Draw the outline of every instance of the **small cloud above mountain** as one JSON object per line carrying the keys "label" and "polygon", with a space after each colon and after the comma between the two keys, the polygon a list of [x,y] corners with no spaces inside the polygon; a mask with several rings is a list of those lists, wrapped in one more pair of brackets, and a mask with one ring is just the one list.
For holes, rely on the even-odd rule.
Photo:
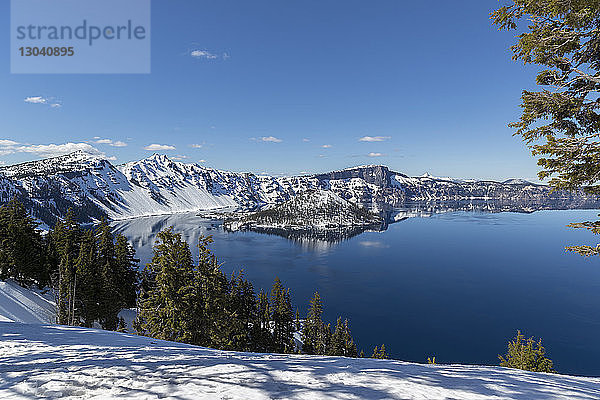
{"label": "small cloud above mountain", "polygon": [[193,49],[195,50],[190,50],[189,54],[192,58],[196,59],[209,60],[216,60],[220,59],[223,60],[227,60],[232,57],[226,52],[220,54],[204,49]]}
{"label": "small cloud above mountain", "polygon": [[176,147],[172,145],[156,144],[151,144],[144,147],[144,149],[148,151],[165,151],[176,150]]}
{"label": "small cloud above mountain", "polygon": [[47,104],[47,99],[41,96],[36,96],[32,97],[28,97],[23,100],[27,103],[36,104]]}
{"label": "small cloud above mountain", "polygon": [[114,141],[111,139],[104,139],[96,137],[93,139],[95,139],[94,143],[99,144],[104,144],[109,145],[113,147],[126,147],[127,145],[128,144],[122,141]]}
{"label": "small cloud above mountain", "polygon": [[275,143],[279,143],[283,142],[283,140],[279,138],[272,136],[265,136],[267,137],[254,138],[250,138],[250,140],[257,141],[268,142]]}
{"label": "small cloud above mountain", "polygon": [[53,97],[35,96],[29,96],[31,97],[27,97],[23,100],[27,103],[32,104],[36,104],[47,105],[51,107],[52,108],[58,108],[62,107],[62,102],[59,100]]}
{"label": "small cloud above mountain", "polygon": [[210,59],[208,60],[216,59],[219,57],[218,56],[206,50],[192,50],[190,54],[192,57],[202,59]]}
{"label": "small cloud above mountain", "polygon": [[388,140],[392,139],[391,138],[390,136],[366,136],[359,138],[360,143],[361,142],[382,142]]}

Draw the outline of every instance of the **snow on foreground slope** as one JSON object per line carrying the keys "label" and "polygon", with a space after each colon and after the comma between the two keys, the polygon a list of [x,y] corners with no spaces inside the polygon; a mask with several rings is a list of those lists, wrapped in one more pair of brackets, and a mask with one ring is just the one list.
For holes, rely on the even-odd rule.
{"label": "snow on foreground slope", "polygon": [[53,294],[49,292],[43,293],[44,292],[24,288],[12,281],[8,281],[4,282],[0,281],[0,321],[31,323],[43,324],[55,322],[55,306]]}
{"label": "snow on foreground slope", "polygon": [[395,361],[345,358],[227,352],[105,331],[53,325],[34,325],[0,322],[0,399],[68,398],[115,398],[148,399],[163,398],[188,399],[497,399],[600,399],[600,379],[533,373],[494,367],[423,365]]}

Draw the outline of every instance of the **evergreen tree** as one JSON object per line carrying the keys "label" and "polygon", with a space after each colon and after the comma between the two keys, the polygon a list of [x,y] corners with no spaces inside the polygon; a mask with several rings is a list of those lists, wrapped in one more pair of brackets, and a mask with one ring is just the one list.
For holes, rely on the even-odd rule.
{"label": "evergreen tree", "polygon": [[117,332],[125,333],[127,332],[127,328],[126,323],[123,317],[119,317]]}
{"label": "evergreen tree", "polygon": [[22,284],[27,285],[35,283],[42,287],[50,283],[50,278],[45,259],[44,242],[36,222],[27,212],[24,206],[15,199],[0,207],[0,279],[5,280],[11,278]]}
{"label": "evergreen tree", "polygon": [[204,344],[203,327],[199,322],[204,316],[204,311],[202,305],[201,280],[198,272],[193,265],[190,249],[186,242],[182,240],[180,234],[176,234],[170,228],[159,233],[154,248],[154,255],[151,262],[145,268],[150,272],[144,275],[152,277],[152,281],[146,281],[151,285],[139,303],[138,321],[137,325],[142,333],[155,338],[197,344]]}
{"label": "evergreen tree", "polygon": [[[280,280],[276,278],[269,297],[262,289],[257,297],[252,286],[244,277],[243,271],[227,279],[214,255],[207,247],[212,241],[212,237],[201,237],[199,243],[199,259],[197,267],[193,265],[189,246],[170,228],[158,234],[151,263],[147,264],[141,274],[141,281],[138,299],[138,316],[134,323],[134,327],[138,333],[161,339],[178,341],[221,349],[264,352],[291,353],[295,351],[294,333],[299,325],[298,311],[294,320],[289,289],[284,288]],[[321,320],[322,308],[320,297],[317,292],[312,301],[307,322],[309,329],[303,329],[303,335],[308,337],[307,343],[319,354],[334,354],[356,357],[357,351],[348,326],[348,321],[338,320],[335,333]]]}
{"label": "evergreen tree", "polygon": [[256,319],[257,311],[256,297],[252,285],[243,277],[243,270],[236,277],[233,273],[230,282],[230,298],[229,307],[234,316],[232,320],[233,327],[231,335],[233,339],[233,348],[237,350],[246,351],[252,351],[254,346],[253,332],[251,329],[252,325]]}
{"label": "evergreen tree", "polygon": [[275,347],[271,327],[271,309],[268,295],[261,289],[257,299],[257,310],[252,329],[252,335],[253,341],[252,346],[254,351],[261,352],[273,352]]}
{"label": "evergreen tree", "polygon": [[330,345],[332,338],[332,334],[331,325],[332,324],[328,323],[323,325],[323,338],[319,344],[319,354],[323,355],[327,355],[327,351]]}
{"label": "evergreen tree", "polygon": [[328,347],[327,354],[333,356],[344,356],[345,351],[344,332],[344,326],[341,317],[338,317],[334,331],[332,335],[331,340]]}
{"label": "evergreen tree", "polygon": [[121,308],[128,308],[135,307],[136,301],[136,295],[139,278],[138,267],[139,260],[135,258],[135,250],[123,235],[117,235],[115,246],[115,273],[117,280],[117,288],[120,305]]}
{"label": "evergreen tree", "polygon": [[[600,18],[600,2],[596,0],[512,0],[491,14],[494,25],[504,30],[513,30],[520,26],[519,21],[528,22],[516,37],[517,41],[511,48],[514,59],[539,66],[536,83],[540,86],[540,90],[523,90],[522,95],[522,114],[519,121],[509,124],[531,149],[534,156],[540,156],[538,164],[542,169],[538,175],[541,179],[550,178],[549,183],[553,188],[571,191],[583,190],[591,194],[600,194],[600,103],[598,99],[600,92],[600,75],[598,22]],[[574,251],[586,256],[600,255],[600,244],[593,246],[584,245],[566,247],[570,251]],[[570,224],[571,227],[588,229],[595,234],[600,234],[600,221]]]}
{"label": "evergreen tree", "polygon": [[508,343],[508,351],[505,357],[499,355],[500,365],[504,367],[513,368],[536,372],[555,372],[553,369],[553,363],[550,359],[546,358],[546,351],[542,344],[542,340],[536,341],[532,336],[525,341],[521,331],[517,331],[516,337]]}
{"label": "evergreen tree", "polygon": [[200,238],[198,246],[199,252],[199,261],[197,270],[200,278],[201,292],[201,301],[203,312],[203,316],[198,320],[200,328],[201,342],[208,346],[219,348],[223,348],[232,349],[234,345],[234,340],[231,336],[232,333],[230,321],[235,318],[228,303],[229,298],[228,289],[229,283],[225,275],[221,270],[217,259],[208,247],[213,241],[212,236]]}
{"label": "evergreen tree", "polygon": [[342,321],[341,317],[338,317],[335,329],[331,337],[327,353],[327,355],[336,356],[357,357],[357,349],[350,333],[348,320]]}
{"label": "evergreen tree", "polygon": [[57,319],[59,324],[73,325],[75,320],[74,310],[77,291],[76,263],[79,256],[81,245],[82,231],[75,219],[75,215],[73,211],[69,210],[64,219],[59,221],[50,233],[50,252],[53,253],[53,257],[58,263],[58,276],[53,284],[57,290]]}
{"label": "evergreen tree", "polygon": [[386,351],[385,346],[385,344],[383,344],[382,343],[381,348],[375,347],[372,355],[371,358],[380,359],[387,359],[390,357],[389,356]]}
{"label": "evergreen tree", "polygon": [[304,324],[302,334],[303,348],[303,352],[307,354],[319,354],[323,355],[327,353],[328,344],[326,327],[322,320],[322,316],[323,308],[321,298],[318,292],[315,293],[309,304],[308,314]]}
{"label": "evergreen tree", "polygon": [[357,347],[351,334],[349,327],[349,323],[347,319],[344,322],[344,332],[343,336],[344,338],[345,352],[345,356],[350,357],[357,357],[358,355]]}
{"label": "evergreen tree", "polygon": [[122,307],[122,303],[120,300],[120,282],[124,277],[119,276],[116,260],[115,251],[114,237],[106,219],[102,219],[101,223],[96,230],[96,234],[98,242],[98,266],[102,282],[102,288],[100,322],[104,329],[116,331],[118,323],[118,314]]}
{"label": "evergreen tree", "polygon": [[85,327],[92,327],[94,321],[98,320],[100,315],[100,306],[102,291],[102,283],[100,274],[98,268],[98,256],[95,236],[93,231],[89,230],[82,234],[82,237],[79,254],[76,264],[75,275],[78,290],[74,295],[74,313],[72,321],[77,326],[81,321]]}
{"label": "evergreen tree", "polygon": [[291,304],[290,293],[289,289],[284,288],[279,278],[276,278],[271,291],[271,318],[273,325],[273,335],[275,350],[280,353],[291,353],[294,349],[294,342],[293,338],[294,328],[294,316]]}

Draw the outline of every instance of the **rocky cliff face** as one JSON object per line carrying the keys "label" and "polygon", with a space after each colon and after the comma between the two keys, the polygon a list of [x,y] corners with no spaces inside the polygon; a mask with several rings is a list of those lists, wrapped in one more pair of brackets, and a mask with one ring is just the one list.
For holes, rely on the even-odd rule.
{"label": "rocky cliff face", "polygon": [[39,219],[51,225],[73,207],[82,222],[91,222],[99,218],[122,219],[146,215],[168,214],[178,212],[232,208],[249,209],[271,204],[280,204],[308,191],[320,190],[329,191],[347,201],[376,210],[402,206],[408,202],[421,201],[447,202],[480,199],[536,203],[555,201],[579,203],[591,200],[581,193],[550,192],[547,186],[532,184],[518,179],[503,183],[490,181],[463,181],[426,176],[410,177],[390,170],[384,166],[363,166],[309,176],[277,177],[222,171],[174,161],[162,155],[154,155],[146,159],[117,166],[106,160],[80,152],[65,156],[0,168],[0,202],[5,202],[14,197],[21,199]]}

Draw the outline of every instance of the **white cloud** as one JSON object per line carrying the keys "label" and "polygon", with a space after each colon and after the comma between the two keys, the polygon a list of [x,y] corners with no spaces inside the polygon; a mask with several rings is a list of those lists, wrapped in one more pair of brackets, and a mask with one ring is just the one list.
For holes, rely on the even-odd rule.
{"label": "white cloud", "polygon": [[384,155],[384,154],[376,152],[372,152],[367,155],[370,157],[383,157]]}
{"label": "white cloud", "polygon": [[192,148],[199,149],[203,147],[203,145],[201,144],[191,144],[190,147]]}
{"label": "white cloud", "polygon": [[27,103],[34,104],[41,104],[48,105],[53,108],[58,108],[62,107],[62,102],[53,97],[33,96],[29,96],[31,97],[26,97],[24,101]]}
{"label": "white cloud", "polygon": [[33,97],[28,97],[23,100],[27,103],[36,104],[47,104],[48,100],[45,98],[41,96],[31,96]]}
{"label": "white cloud", "polygon": [[260,140],[264,142],[268,142],[279,143],[283,141],[282,139],[277,138],[273,136],[270,136],[266,137],[261,137]]}
{"label": "white cloud", "polygon": [[98,137],[94,137],[95,140],[94,143],[99,144],[104,144],[109,145],[113,147],[126,147],[127,145],[128,144],[122,141],[114,141],[111,139],[102,139]]}
{"label": "white cloud", "polygon": [[83,151],[87,153],[103,157],[105,154],[88,143],[74,143],[52,144],[24,144],[16,142],[14,140],[2,139],[0,141],[0,155],[6,155],[18,153],[26,153],[35,154],[42,157],[51,157],[60,156],[78,151]]}
{"label": "white cloud", "polygon": [[100,140],[96,140],[95,143],[100,144],[111,144],[112,142],[112,140],[110,139],[98,139]]}
{"label": "white cloud", "polygon": [[206,50],[192,50],[190,54],[192,57],[200,59],[207,59],[211,60],[219,58],[220,57]]}
{"label": "white cloud", "polygon": [[207,161],[203,159],[197,161],[200,163],[206,163]]}
{"label": "white cloud", "polygon": [[160,151],[175,150],[176,148],[175,146],[169,145],[153,144],[151,144],[143,148],[148,151]]}
{"label": "white cloud", "polygon": [[17,146],[21,144],[17,142],[12,140],[4,139],[0,139],[0,156],[4,156],[16,153],[17,152],[16,147]]}
{"label": "white cloud", "polygon": [[306,138],[303,138],[302,141],[305,142],[310,142],[310,139]]}
{"label": "white cloud", "polygon": [[390,136],[365,136],[361,138],[360,137],[359,141],[364,142],[382,142],[388,140],[392,139],[391,138]]}
{"label": "white cloud", "polygon": [[182,161],[187,159],[190,157],[183,155],[175,155],[177,156],[172,156],[171,158],[176,161]]}
{"label": "white cloud", "polygon": [[94,147],[87,143],[66,143],[64,144],[31,145],[25,145],[15,146],[13,149],[13,153],[30,153],[45,157],[53,157],[67,154],[79,151],[83,151],[89,154],[105,157],[105,154]]}
{"label": "white cloud", "polygon": [[323,147],[321,148],[327,149],[332,148],[332,145],[327,144],[320,147]]}

